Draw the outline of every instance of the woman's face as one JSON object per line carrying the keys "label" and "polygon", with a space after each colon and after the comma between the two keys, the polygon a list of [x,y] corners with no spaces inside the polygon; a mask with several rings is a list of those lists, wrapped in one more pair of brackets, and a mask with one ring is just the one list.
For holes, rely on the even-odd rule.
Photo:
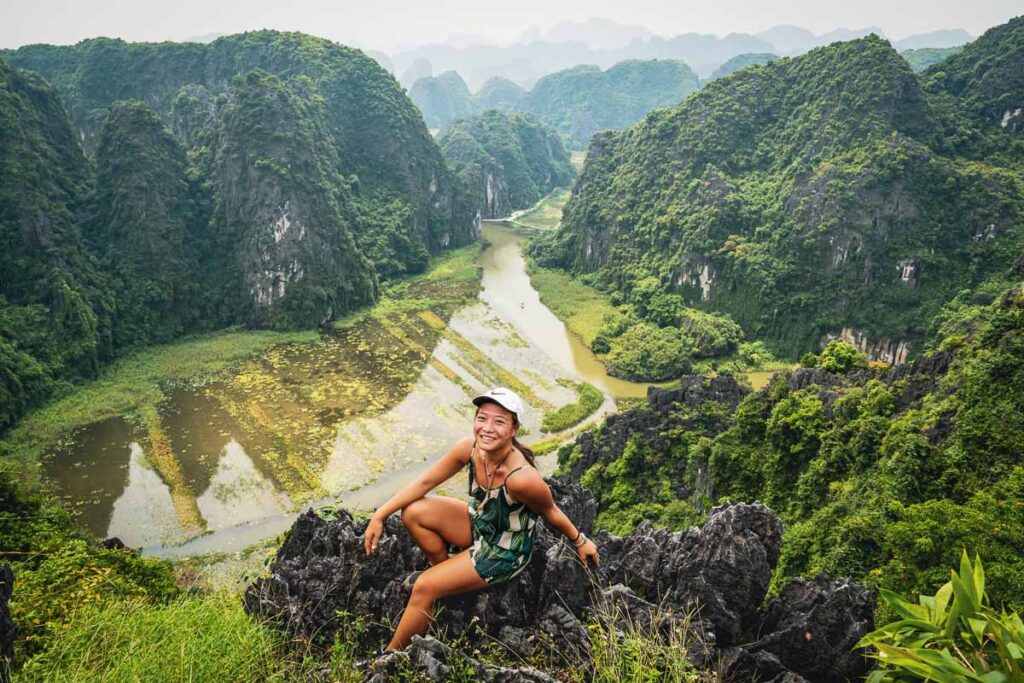
{"label": "woman's face", "polygon": [[517,427],[513,413],[494,403],[487,402],[481,405],[477,410],[474,421],[473,433],[478,447],[483,451],[503,454],[508,448],[517,431]]}

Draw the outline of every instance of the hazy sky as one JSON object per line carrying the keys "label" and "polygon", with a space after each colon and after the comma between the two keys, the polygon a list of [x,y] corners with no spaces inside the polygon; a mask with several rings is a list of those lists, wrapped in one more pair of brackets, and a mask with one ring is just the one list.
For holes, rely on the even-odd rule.
{"label": "hazy sky", "polygon": [[364,0],[360,2],[317,0],[0,0],[0,48],[40,42],[67,44],[89,37],[104,35],[138,41],[177,40],[213,33],[229,33],[266,28],[303,31],[346,43],[393,52],[401,46],[443,41],[451,33],[479,34],[496,41],[511,40],[532,24],[546,29],[559,20],[604,17],[624,23],[640,24],[663,36],[692,31],[722,35],[731,32],[755,32],[780,24],[796,24],[819,34],[840,27],[879,26],[890,39],[942,28],[964,28],[974,35],[1024,12],[1024,0],[739,0],[511,0],[483,2],[476,0]]}

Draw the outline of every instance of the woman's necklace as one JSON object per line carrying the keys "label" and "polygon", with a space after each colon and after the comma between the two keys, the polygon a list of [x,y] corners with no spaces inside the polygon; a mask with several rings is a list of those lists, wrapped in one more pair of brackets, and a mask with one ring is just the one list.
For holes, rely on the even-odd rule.
{"label": "woman's necklace", "polygon": [[481,457],[482,464],[485,471],[485,475],[487,478],[487,489],[491,489],[491,484],[494,476],[498,470],[511,454],[513,447],[511,444],[508,451],[505,455],[497,464],[492,471],[488,472],[486,459],[482,454]]}

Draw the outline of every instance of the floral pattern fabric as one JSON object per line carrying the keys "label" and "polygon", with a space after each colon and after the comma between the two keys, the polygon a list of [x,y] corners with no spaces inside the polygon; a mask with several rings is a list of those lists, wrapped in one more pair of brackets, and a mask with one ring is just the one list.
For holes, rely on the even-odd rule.
{"label": "floral pattern fabric", "polygon": [[533,550],[533,535],[538,515],[521,502],[516,501],[508,494],[504,482],[498,487],[488,490],[476,483],[474,463],[471,457],[469,473],[471,497],[469,503],[469,511],[473,537],[473,544],[469,550],[476,571],[488,584],[500,583],[513,578],[527,566]]}

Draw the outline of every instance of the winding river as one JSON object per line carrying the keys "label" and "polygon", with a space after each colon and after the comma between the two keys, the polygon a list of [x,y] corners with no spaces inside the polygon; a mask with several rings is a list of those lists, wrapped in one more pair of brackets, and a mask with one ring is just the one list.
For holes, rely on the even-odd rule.
{"label": "winding river", "polygon": [[[471,416],[469,396],[514,376],[527,386],[526,442],[539,441],[541,413],[576,400],[572,383],[585,379],[602,390],[606,398],[595,418],[615,409],[615,398],[644,396],[647,386],[609,377],[600,363],[540,301],[527,276],[518,234],[496,223],[484,223],[483,236],[489,245],[481,252],[482,286],[478,300],[457,310],[446,323],[427,312],[388,324],[369,323],[346,334],[333,334],[313,344],[277,348],[241,367],[233,377],[209,386],[174,390],[146,425],[116,417],[81,429],[44,456],[43,468],[82,526],[101,538],[115,536],[148,554],[171,557],[237,551],[287,530],[300,510],[335,503],[350,509],[372,509],[421,472],[455,440],[467,432]],[[460,496],[463,484],[453,479],[440,490]],[[551,455],[542,466],[552,469]]]}

